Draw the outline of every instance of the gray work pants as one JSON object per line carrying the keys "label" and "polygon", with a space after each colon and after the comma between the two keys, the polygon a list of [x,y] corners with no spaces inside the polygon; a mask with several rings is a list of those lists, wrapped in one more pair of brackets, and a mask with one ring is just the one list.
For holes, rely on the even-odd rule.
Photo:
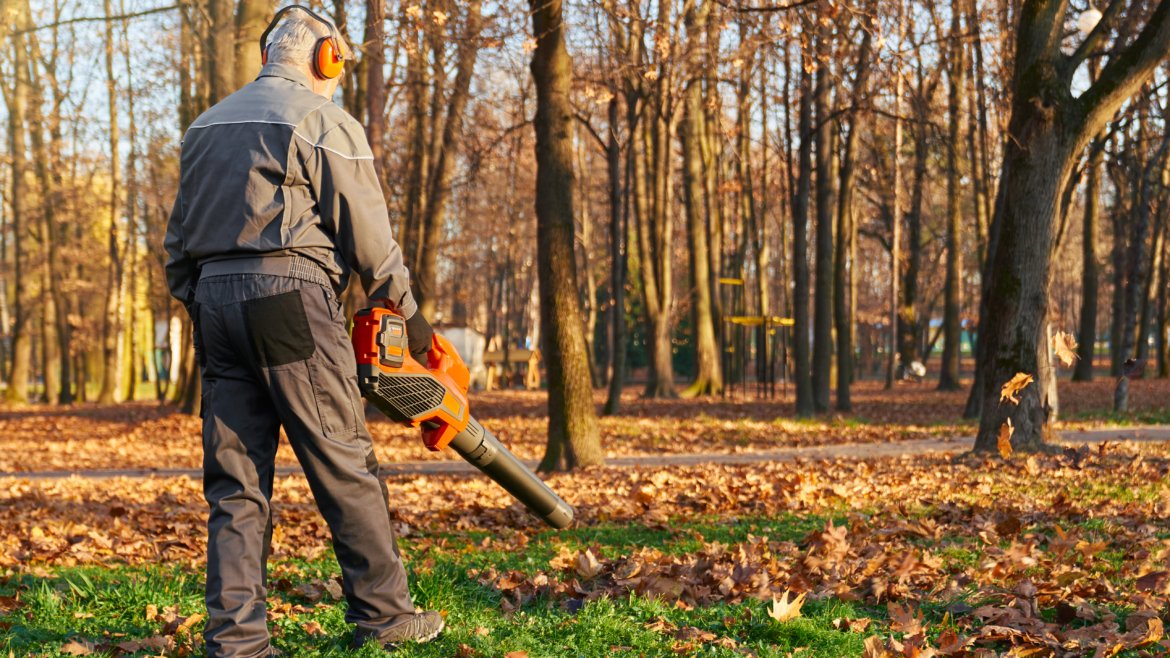
{"label": "gray work pants", "polygon": [[355,362],[340,303],[328,287],[294,278],[259,274],[234,274],[200,279],[192,310],[198,357],[203,375],[204,494],[209,505],[206,598],[208,613],[205,637],[208,656],[252,657],[269,655],[270,647],[266,624],[266,563],[272,531],[271,499],[279,428],[283,426],[331,532],[348,605],[346,620],[358,626],[358,632],[371,635],[405,621],[414,610],[392,527],[387,494],[365,424],[357,382]]}

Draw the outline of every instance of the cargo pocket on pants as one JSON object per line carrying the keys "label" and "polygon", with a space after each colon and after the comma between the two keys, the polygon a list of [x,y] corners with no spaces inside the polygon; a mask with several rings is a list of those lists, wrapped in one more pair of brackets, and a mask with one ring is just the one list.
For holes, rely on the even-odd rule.
{"label": "cargo pocket on pants", "polygon": [[242,304],[245,321],[259,364],[263,367],[272,367],[290,364],[310,358],[316,350],[300,291],[294,290],[289,292],[247,301]]}
{"label": "cargo pocket on pants", "polygon": [[349,439],[355,436],[358,425],[359,396],[356,384],[356,366],[353,359],[353,348],[344,326],[340,304],[334,295],[321,286],[310,285],[302,288],[304,305],[317,347],[315,354],[307,362],[324,435],[331,439]]}

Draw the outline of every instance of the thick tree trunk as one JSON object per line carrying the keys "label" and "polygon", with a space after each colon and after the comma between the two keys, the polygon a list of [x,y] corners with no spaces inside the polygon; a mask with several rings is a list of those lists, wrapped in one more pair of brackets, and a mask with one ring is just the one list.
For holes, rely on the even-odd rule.
{"label": "thick tree trunk", "polygon": [[211,23],[206,45],[210,53],[209,61],[210,65],[210,104],[217,103],[235,90],[237,77],[235,61],[237,26],[234,0],[207,0],[207,10]]}
{"label": "thick tree trunk", "polygon": [[[119,254],[118,237],[118,227],[121,210],[120,198],[121,162],[119,151],[119,137],[117,103],[118,93],[113,58],[114,44],[113,21],[106,21],[105,63],[107,79],[108,139],[110,163],[110,182],[107,235],[109,263],[105,294],[105,313],[102,334],[102,377],[98,403],[110,403],[115,402],[118,378],[118,341],[121,329],[120,317],[122,261]],[[104,0],[104,9],[107,16],[113,15],[110,0]],[[226,42],[231,44],[234,27],[225,33],[228,37]],[[227,72],[229,82],[232,72],[229,68]],[[213,91],[217,80],[213,74]],[[223,0],[212,0],[212,5]]]}
{"label": "thick tree trunk", "polygon": [[[28,166],[25,136],[25,124],[28,105],[28,95],[31,84],[26,67],[16,67],[15,83],[10,90],[8,85],[1,85],[6,95],[9,124],[8,135],[10,148],[12,177],[10,194],[12,249],[12,279],[14,294],[12,313],[12,358],[5,398],[10,403],[22,404],[29,401],[29,384],[32,366],[33,299],[31,294],[27,269],[29,252],[28,239],[28,206],[26,192]],[[12,39],[15,52],[24,52],[24,38],[16,34]],[[23,10],[18,9],[16,25],[25,25],[28,19],[26,6]]]}
{"label": "thick tree trunk", "polygon": [[705,118],[702,82],[698,60],[710,5],[706,1],[697,8],[689,6],[685,19],[688,36],[691,40],[692,60],[686,92],[685,116],[683,120],[682,140],[684,164],[683,180],[688,239],[690,246],[688,253],[691,277],[692,315],[695,334],[697,369],[695,381],[682,393],[686,397],[717,395],[722,392],[723,384],[712,312],[710,260],[708,250],[708,227],[710,220],[705,202],[702,145]]}
{"label": "thick tree trunk", "polygon": [[261,60],[258,42],[273,13],[271,0],[240,0],[235,15],[235,31],[236,37],[234,59],[234,90],[242,87],[257,77],[261,67]]}
{"label": "thick tree trunk", "polygon": [[531,65],[537,96],[535,120],[535,149],[537,164],[536,199],[538,262],[541,318],[544,352],[549,380],[549,433],[546,453],[541,463],[541,470],[566,469],[600,464],[604,460],[592,397],[589,374],[589,358],[584,340],[574,254],[574,177],[572,149],[572,126],[574,114],[570,98],[572,63],[565,46],[561,0],[530,0],[536,45]]}
{"label": "thick tree trunk", "polygon": [[1028,142],[1008,143],[1000,185],[1004,190],[993,220],[1002,226],[1002,234],[991,255],[993,261],[986,293],[995,309],[980,328],[981,338],[987,341],[986,358],[978,367],[984,370],[983,410],[975,450],[997,451],[997,437],[1001,426],[1011,417],[1013,425],[1012,444],[1016,450],[1037,450],[1049,439],[1051,406],[1040,385],[1030,385],[1019,394],[1019,406],[1001,402],[999,388],[1019,372],[1035,375],[1040,383],[1041,367],[1047,365],[1046,327],[1053,223],[1062,186],[1070,171],[1073,151],[1060,137],[1056,126],[1017,103],[1011,134],[1029,136]]}

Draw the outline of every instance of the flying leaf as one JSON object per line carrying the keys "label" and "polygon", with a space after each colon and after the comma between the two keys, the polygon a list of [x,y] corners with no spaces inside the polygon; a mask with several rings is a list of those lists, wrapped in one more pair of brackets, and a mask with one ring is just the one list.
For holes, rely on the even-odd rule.
{"label": "flying leaf", "polygon": [[1021,391],[1034,381],[1033,375],[1024,373],[1018,373],[1011,379],[1002,386],[1000,401],[1001,403],[1006,400],[1018,405],[1020,402],[1018,395]]}
{"label": "flying leaf", "polygon": [[1078,345],[1073,335],[1059,330],[1052,338],[1051,342],[1053,351],[1060,362],[1066,367],[1071,367],[1079,357],[1076,352]]}
{"label": "flying leaf", "polygon": [[1014,427],[1009,417],[1000,429],[997,438],[997,448],[1002,458],[1007,459],[1011,456],[1013,448],[1012,449],[1011,438],[1014,432]]}
{"label": "flying leaf", "polygon": [[789,598],[790,592],[786,589],[781,598],[773,597],[773,601],[767,612],[769,617],[781,622],[787,621],[801,616],[800,610],[806,598],[806,593],[801,593],[793,598]]}

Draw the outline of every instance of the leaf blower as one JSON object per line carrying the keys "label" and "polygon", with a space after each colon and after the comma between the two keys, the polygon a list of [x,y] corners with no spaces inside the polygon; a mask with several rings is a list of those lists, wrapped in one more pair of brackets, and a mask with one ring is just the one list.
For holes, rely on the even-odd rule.
{"label": "leaf blower", "polygon": [[367,308],[355,314],[352,341],[356,357],[361,393],[376,407],[394,421],[410,426],[422,428],[424,445],[433,452],[449,446],[467,461],[500,485],[550,526],[560,529],[568,526],[573,518],[574,510],[521,462],[470,414],[467,396],[469,371],[450,342],[436,332],[426,367],[416,361],[409,352],[405,319],[387,308]]}

